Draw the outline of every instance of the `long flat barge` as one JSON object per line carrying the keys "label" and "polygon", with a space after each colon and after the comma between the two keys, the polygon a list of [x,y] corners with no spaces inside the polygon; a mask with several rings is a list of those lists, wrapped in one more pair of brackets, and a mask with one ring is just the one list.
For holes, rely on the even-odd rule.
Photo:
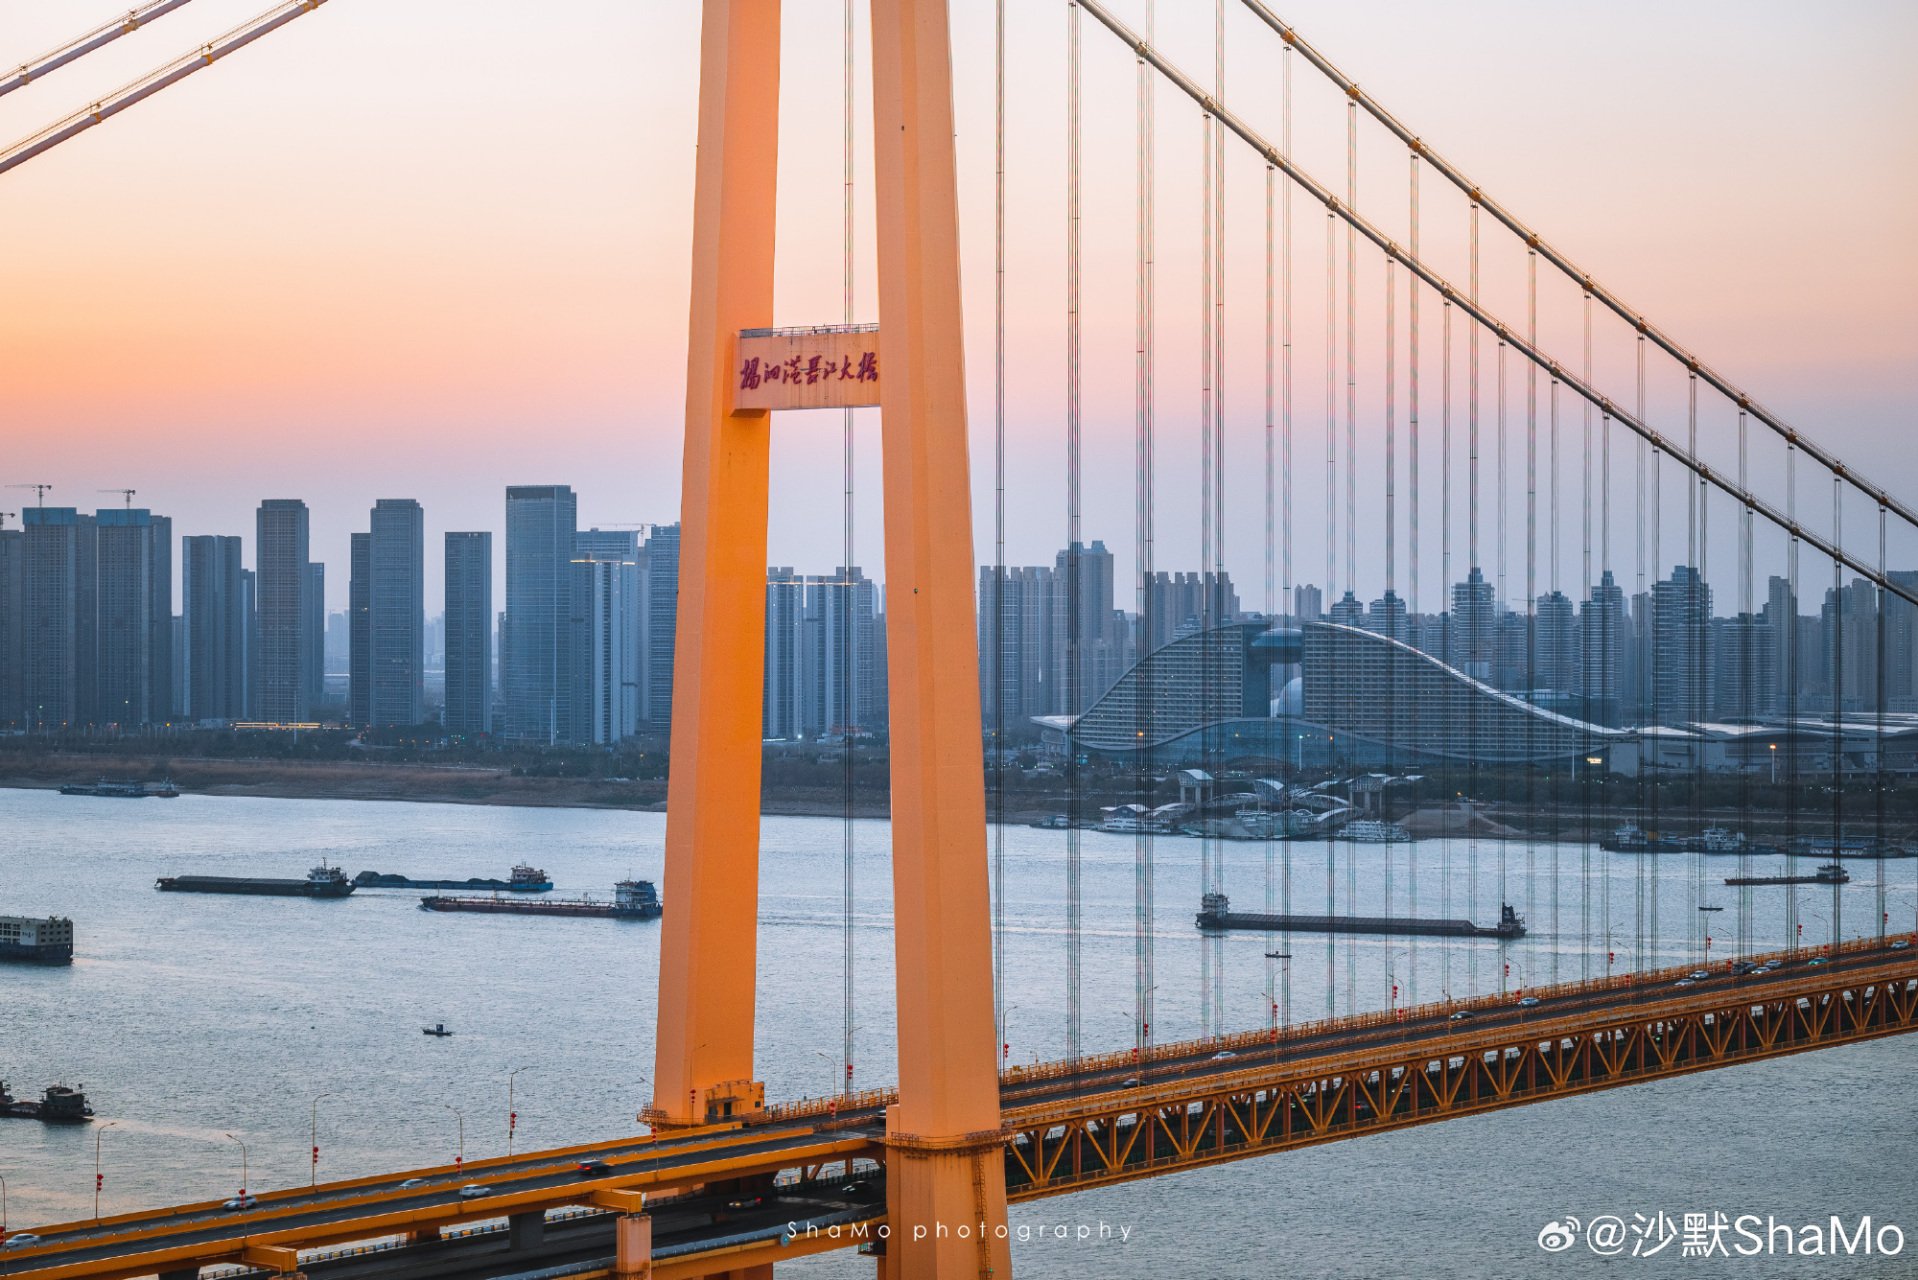
{"label": "long flat barge", "polygon": [[1739,877],[1726,878],[1724,883],[1729,886],[1830,885],[1842,885],[1850,882],[1850,874],[1839,864],[1828,864],[1818,868],[1816,874]]}
{"label": "long flat barge", "polygon": [[1487,928],[1462,919],[1304,915],[1274,915],[1230,912],[1226,894],[1207,894],[1195,921],[1199,930],[1211,932],[1230,930],[1395,936],[1492,937],[1510,940],[1526,935],[1523,922],[1509,905],[1503,907],[1499,924]]}
{"label": "long flat barge", "polygon": [[305,879],[189,875],[157,878],[155,886],[159,891],[317,898],[332,899],[350,896],[355,887],[341,868],[324,865],[311,869]]}
{"label": "long flat barge", "polygon": [[486,897],[426,896],[421,899],[421,908],[428,911],[630,919],[645,919],[659,917],[663,911],[652,882],[627,880],[616,883],[614,900],[572,899],[531,899],[494,896]]}
{"label": "long flat barge", "polygon": [[489,877],[471,877],[462,880],[448,879],[420,879],[392,873],[362,871],[353,878],[354,886],[362,888],[429,889],[434,890],[464,890],[476,892],[547,892],[553,889],[553,883],[544,870],[521,864],[513,867],[508,880]]}

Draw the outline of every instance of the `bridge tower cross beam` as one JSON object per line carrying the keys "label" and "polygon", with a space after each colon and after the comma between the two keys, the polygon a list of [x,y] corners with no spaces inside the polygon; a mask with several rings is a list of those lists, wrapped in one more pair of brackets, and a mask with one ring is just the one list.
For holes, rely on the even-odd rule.
{"label": "bridge tower cross beam", "polygon": [[[900,1100],[888,1113],[890,1241],[883,1276],[944,1277],[1010,1274],[997,1069],[966,418],[949,22],[946,0],[871,0],[884,501]],[[768,411],[735,408],[733,354],[741,330],[771,328],[780,0],[704,0],[674,708],[675,763],[669,783],[654,1120],[686,1127],[729,1119],[722,1098],[754,1108],[763,1094],[752,1076],[769,443]]]}

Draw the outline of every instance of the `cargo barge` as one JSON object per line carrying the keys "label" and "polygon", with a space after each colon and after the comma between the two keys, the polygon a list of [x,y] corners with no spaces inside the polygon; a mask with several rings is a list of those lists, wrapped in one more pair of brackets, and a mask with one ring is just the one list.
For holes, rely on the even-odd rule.
{"label": "cargo barge", "polygon": [[1469,920],[1340,916],[1272,915],[1230,912],[1226,894],[1205,894],[1195,923],[1200,930],[1211,932],[1233,930],[1398,936],[1491,937],[1510,940],[1524,936],[1526,931],[1522,920],[1508,904],[1502,908],[1500,923],[1491,927],[1478,926]]}
{"label": "cargo barge", "polygon": [[597,901],[591,899],[547,900],[486,897],[427,896],[421,899],[421,908],[428,911],[561,916],[628,919],[647,919],[661,916],[662,908],[654,885],[647,881],[624,880],[616,883],[613,902]]}
{"label": "cargo barge", "polygon": [[1730,886],[1818,885],[1834,886],[1849,883],[1851,876],[1839,863],[1820,866],[1815,874],[1738,877],[1725,878],[1724,884]]}
{"label": "cargo barge", "polygon": [[53,965],[71,964],[73,954],[73,927],[70,919],[58,917],[39,919],[14,916],[0,916],[0,960]]}
{"label": "cargo barge", "polygon": [[14,1100],[8,1092],[4,1081],[0,1081],[0,1118],[14,1118],[37,1119],[49,1123],[83,1123],[91,1119],[94,1113],[86,1103],[85,1093],[59,1085],[47,1088],[40,1102]]}
{"label": "cargo barge", "polygon": [[416,879],[397,874],[363,871],[353,878],[353,884],[360,888],[380,888],[526,892],[536,893],[552,891],[554,884],[544,870],[521,864],[512,867],[509,880],[475,877],[462,880],[444,879]]}
{"label": "cargo barge", "polygon": [[156,887],[160,891],[320,898],[345,898],[354,891],[355,885],[347,878],[344,869],[322,865],[312,869],[304,880],[288,879],[192,875],[157,878]]}
{"label": "cargo barge", "polygon": [[95,784],[67,784],[59,788],[60,794],[71,796],[87,796],[107,798],[177,798],[179,794],[177,787],[168,780],[164,780],[151,789],[141,780],[111,780],[103,778]]}

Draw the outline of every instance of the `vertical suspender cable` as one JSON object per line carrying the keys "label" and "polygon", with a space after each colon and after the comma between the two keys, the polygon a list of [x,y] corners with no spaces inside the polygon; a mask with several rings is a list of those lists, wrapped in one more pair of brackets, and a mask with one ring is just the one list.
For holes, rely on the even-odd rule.
{"label": "vertical suspender cable", "polygon": [[[1581,609],[1590,609],[1592,604],[1592,528],[1593,506],[1592,408],[1589,401],[1583,401],[1582,512],[1583,517]],[[1591,771],[1587,769],[1581,789],[1584,819],[1581,832],[1581,981],[1591,979],[1592,940],[1591,931]],[[1583,304],[1584,336],[1582,376],[1585,386],[1592,386],[1591,298],[1586,292]],[[1582,722],[1589,725],[1594,717],[1589,699],[1583,705]],[[1576,681],[1589,693],[1590,682],[1582,667]],[[1584,755],[1591,756],[1591,734],[1585,733]],[[1592,610],[1593,624],[1597,626],[1598,612]]]}
{"label": "vertical suspender cable", "polygon": [[[1337,497],[1337,360],[1336,211],[1328,211],[1326,227],[1325,268],[1326,440],[1325,539],[1326,573],[1324,601],[1335,600],[1337,575],[1336,501]],[[1326,1017],[1334,1017],[1336,984],[1336,937],[1328,933],[1325,938],[1326,956],[1325,987]],[[1335,880],[1336,845],[1329,829],[1326,838],[1326,915],[1336,915]],[[1332,754],[1333,743],[1328,743],[1328,755]]]}
{"label": "vertical suspender cable", "polygon": [[[1408,618],[1411,628],[1408,638],[1421,651],[1430,652],[1432,645],[1419,623],[1420,598],[1419,455],[1419,281],[1416,271],[1408,271]],[[1408,198],[1409,208],[1408,250],[1414,263],[1419,259],[1419,169],[1417,152],[1410,153]],[[1418,917],[1418,843],[1413,841],[1408,844],[1408,916]],[[1407,1005],[1417,1005],[1418,947],[1416,933],[1408,941]],[[1419,709],[1416,699],[1412,709],[1414,741],[1423,740],[1419,728]]]}
{"label": "vertical suspender cable", "polygon": [[[855,940],[854,930],[855,852],[854,794],[855,770],[853,726],[859,723],[863,709],[855,705],[856,692],[864,692],[854,678],[853,648],[855,639],[853,569],[855,563],[854,526],[854,412],[844,409],[844,614],[841,620],[842,648],[841,661],[848,701],[845,739],[842,750],[844,799],[844,850],[843,952],[844,1000],[843,1088],[849,1095],[853,1084]],[[854,0],[844,0],[843,213],[843,260],[844,320],[849,326],[853,321]]]}
{"label": "vertical suspender cable", "polygon": [[[1345,591],[1356,601],[1356,306],[1357,234],[1354,226],[1348,222],[1346,240],[1346,346],[1346,412]],[[1348,99],[1348,207],[1355,215],[1358,207],[1357,146],[1357,100]],[[1356,935],[1348,935],[1345,983],[1347,1014],[1356,1013],[1356,986],[1357,948]],[[1347,912],[1357,914],[1356,894],[1355,845],[1346,841]]]}
{"label": "vertical suspender cable", "polygon": [[[1468,328],[1468,582],[1480,565],[1479,326],[1475,319]],[[1474,583],[1468,590],[1472,608],[1465,625],[1467,658],[1489,681],[1489,646],[1491,638],[1480,592]],[[1468,296],[1473,305],[1478,302],[1479,251],[1478,219],[1479,206],[1474,200],[1469,207],[1469,241]],[[1477,920],[1478,864],[1477,822],[1468,822],[1467,840],[1468,862],[1468,915]],[[1469,994],[1477,995],[1478,945],[1468,941]],[[1472,771],[1474,799],[1479,799],[1476,772]]]}
{"label": "vertical suspender cable", "polygon": [[[1874,843],[1876,936],[1882,941],[1885,935],[1888,921],[1886,898],[1887,888],[1886,867],[1888,848],[1885,841],[1885,799],[1884,741],[1887,704],[1887,609],[1892,597],[1881,585],[1876,591],[1874,664],[1876,725],[1873,745],[1875,818]],[[1881,580],[1886,573],[1886,507],[1882,501],[1878,505],[1879,540],[1877,569]]]}
{"label": "vertical suspender cable", "polygon": [[1788,619],[1787,632],[1785,737],[1787,744],[1785,871],[1786,878],[1785,949],[1795,951],[1799,944],[1799,903],[1797,886],[1789,882],[1797,875],[1795,818],[1797,767],[1802,747],[1798,739],[1797,713],[1800,687],[1799,603],[1798,599],[1800,542],[1795,515],[1795,467],[1797,453],[1795,442],[1788,440],[1786,451],[1786,511],[1789,530],[1787,545]]}
{"label": "vertical suspender cable", "polygon": [[[1212,464],[1212,592],[1216,601],[1210,625],[1223,626],[1227,620],[1223,562],[1225,493],[1224,479],[1225,416],[1224,407],[1225,339],[1225,125],[1214,119],[1211,130],[1213,194],[1213,279]],[[1208,940],[1213,952],[1212,1021],[1219,1034],[1224,1034],[1224,933],[1218,932]],[[1225,0],[1215,0],[1215,99],[1223,103],[1225,91]],[[1224,894],[1224,842],[1212,839],[1212,892]]]}
{"label": "vertical suspender cable", "polygon": [[[1702,559],[1705,491],[1687,480],[1689,597],[1684,603],[1688,633],[1682,682],[1690,695],[1686,700],[1685,715],[1694,725],[1706,721],[1706,682],[1705,641],[1711,613],[1706,601]],[[1702,964],[1706,960],[1707,936],[1704,893],[1705,861],[1701,845],[1691,856],[1692,874],[1687,888],[1691,961]],[[1692,803],[1695,825],[1703,826],[1704,763],[1701,749],[1693,761]],[[1697,378],[1694,372],[1688,377],[1688,447],[1692,457],[1697,459]]]}
{"label": "vertical suspender cable", "polygon": [[[1754,606],[1752,509],[1748,503],[1741,503],[1739,518],[1739,616],[1738,620],[1740,713],[1744,723],[1752,724],[1759,709],[1754,665],[1756,640]],[[1742,833],[1746,839],[1740,851],[1737,876],[1744,882],[1752,875],[1751,781],[1749,767],[1740,771],[1740,809],[1745,818]],[[1739,886],[1736,929],[1736,955],[1742,960],[1754,951],[1751,930],[1752,886],[1746,882]],[[1738,483],[1741,491],[1748,493],[1747,412],[1741,409],[1738,415]]]}
{"label": "vertical suspender cable", "polygon": [[[1833,556],[1831,597],[1833,602],[1830,681],[1831,695],[1831,731],[1829,757],[1832,773],[1831,855],[1833,864],[1842,865],[1844,829],[1843,762],[1844,737],[1843,700],[1847,599],[1843,584],[1841,558]],[[1842,550],[1844,480],[1836,474],[1833,478],[1833,546]],[[1830,904],[1828,942],[1834,953],[1841,936],[1841,886],[1834,882]]]}
{"label": "vertical suspender cable", "polygon": [[[1151,585],[1153,568],[1154,426],[1153,303],[1154,203],[1154,70],[1143,58],[1137,59],[1137,240],[1135,294],[1136,383],[1135,388],[1135,550],[1138,578],[1139,639],[1136,648],[1141,660],[1149,653],[1157,622]],[[1153,835],[1143,822],[1135,838],[1135,1045],[1141,1056],[1150,1048],[1154,984],[1153,978],[1154,862]],[[1143,699],[1141,730],[1147,743],[1154,743],[1152,698]],[[1148,760],[1140,760],[1141,803],[1151,808]],[[1154,0],[1146,0],[1145,31],[1148,40],[1153,39]]]}
{"label": "vertical suspender cable", "polygon": [[[1526,478],[1526,555],[1525,676],[1529,696],[1535,696],[1537,685],[1537,527],[1537,364],[1527,361]],[[1535,787],[1537,767],[1532,761],[1536,755],[1528,749],[1528,760],[1525,768],[1526,834],[1525,844],[1527,916],[1535,921],[1536,884]],[[1528,249],[1528,310],[1527,339],[1536,349],[1536,251]],[[1532,745],[1534,717],[1527,717],[1525,734],[1528,748]],[[1556,964],[1558,928],[1554,918],[1552,932],[1553,959]],[[1536,930],[1528,938],[1528,952],[1536,959]]]}
{"label": "vertical suspender cable", "polygon": [[[1409,632],[1401,632],[1395,586],[1396,530],[1395,526],[1396,428],[1396,356],[1395,263],[1389,254],[1384,261],[1385,291],[1385,471],[1386,543],[1384,604],[1386,633],[1394,639],[1410,639]],[[1384,914],[1388,922],[1393,914],[1394,864],[1392,843],[1386,842],[1380,850],[1384,863]],[[1395,720],[1400,711],[1397,698],[1400,676],[1396,649],[1387,649],[1387,701]],[[1382,977],[1387,985],[1388,1009],[1397,996],[1392,978],[1391,953],[1388,948]],[[1379,791],[1381,819],[1385,818],[1385,789]],[[1395,751],[1388,767],[1396,773]]]}
{"label": "vertical suspender cable", "polygon": [[[1636,612],[1633,622],[1633,724],[1645,725],[1649,668],[1649,636],[1643,633],[1652,623],[1647,601],[1647,542],[1646,446],[1643,436],[1636,436],[1636,496],[1635,500],[1636,572],[1633,605]],[[1647,857],[1634,858],[1635,882],[1634,913],[1634,973],[1647,968],[1646,933]],[[1637,381],[1636,421],[1645,423],[1645,337],[1641,329],[1636,338]],[[1641,757],[1635,793],[1640,824],[1644,822],[1646,776],[1648,772]]]}
{"label": "vertical suspender cable", "polygon": [[[1650,543],[1653,572],[1651,611],[1653,636],[1649,637],[1645,651],[1650,669],[1648,719],[1656,725],[1660,716],[1660,694],[1670,676],[1657,667],[1657,572],[1662,560],[1662,449],[1654,446],[1651,459],[1651,489],[1649,503],[1651,519]],[[1660,916],[1662,873],[1656,860],[1648,855],[1639,861],[1648,867],[1648,931],[1652,966],[1657,967],[1662,951],[1662,928]],[[1650,820],[1646,825],[1647,832],[1659,830],[1661,793],[1658,778],[1654,774],[1650,782]],[[1643,377],[1641,363],[1640,397],[1643,401]],[[1640,422],[1647,422],[1641,407]],[[1641,360],[1645,347],[1640,343]]]}
{"label": "vertical suspender cable", "polygon": [[[1278,618],[1275,467],[1276,457],[1275,208],[1275,168],[1268,163],[1265,168],[1264,384],[1265,436],[1264,508],[1265,520],[1265,627],[1272,628]],[[1268,917],[1276,913],[1275,850],[1273,826],[1267,822],[1264,833],[1265,911]],[[1265,968],[1264,995],[1276,1030],[1277,999],[1275,966],[1276,935],[1268,928],[1265,939]],[[1270,668],[1267,668],[1265,698],[1271,698]]]}
{"label": "vertical suspender cable", "polygon": [[[1209,575],[1213,559],[1214,439],[1213,429],[1214,312],[1214,164],[1218,155],[1213,136],[1217,124],[1208,111],[1202,115],[1202,214],[1200,391],[1201,395],[1201,534],[1199,623],[1203,630],[1221,623],[1214,610],[1215,590]],[[1224,1031],[1213,1020],[1214,964],[1215,952],[1211,937],[1201,937],[1199,951],[1201,972],[1199,992],[1202,1036],[1209,1038]],[[1214,841],[1200,809],[1201,895],[1217,892],[1213,873]],[[1201,687],[1212,686],[1211,644],[1200,644]],[[1201,752],[1208,745],[1201,739]]]}
{"label": "vertical suspender cable", "polygon": [[993,597],[994,818],[992,854],[994,957],[998,979],[995,989],[995,1017],[1003,1062],[1010,1055],[1005,1017],[1006,971],[1005,944],[1006,922],[1004,773],[1005,733],[1005,705],[1011,684],[1005,671],[1008,642],[1005,614],[1006,569],[1005,558],[1005,490],[1006,466],[1005,397],[1006,375],[1005,320],[1005,99],[1005,0],[995,0],[995,186],[994,411],[995,555]]}
{"label": "vertical suspender cable", "polygon": [[[1292,183],[1284,183],[1284,197],[1281,218],[1282,249],[1281,282],[1282,344],[1281,361],[1282,467],[1282,589],[1288,614],[1297,615],[1293,602],[1293,464],[1292,265],[1293,252]],[[1282,146],[1285,157],[1291,159],[1292,137],[1292,52],[1289,44],[1282,51]],[[1282,936],[1280,951],[1286,957],[1281,972],[1281,1016],[1289,1025],[1291,1009],[1290,961],[1292,940],[1289,933]],[[1291,915],[1292,853],[1289,839],[1283,850],[1281,893],[1282,914]],[[1288,740],[1297,738],[1286,720]]]}
{"label": "vertical suspender cable", "polygon": [[[1081,578],[1080,259],[1080,8],[1074,0],[1068,0],[1067,179],[1067,484],[1066,681],[1064,711],[1072,715],[1084,710],[1083,645],[1083,594]],[[1068,742],[1067,761],[1070,811],[1066,835],[1067,911],[1067,1061],[1076,1065],[1081,1055],[1081,840],[1079,826],[1081,780],[1077,750]]]}
{"label": "vertical suspender cable", "polygon": [[[1451,417],[1452,403],[1451,368],[1451,327],[1452,305],[1448,295],[1443,301],[1441,319],[1441,606],[1445,604],[1445,593],[1452,590],[1451,551],[1452,532],[1450,503],[1452,463]],[[1442,918],[1451,918],[1452,868],[1451,858],[1452,840],[1441,839],[1440,893]],[[1459,661],[1458,630],[1459,617],[1456,605],[1450,612],[1451,631],[1447,636],[1448,650],[1447,659],[1455,664]],[[1449,997],[1452,985],[1451,976],[1452,946],[1442,946],[1441,990]],[[1468,810],[1467,837],[1475,841],[1471,833],[1473,826]]]}

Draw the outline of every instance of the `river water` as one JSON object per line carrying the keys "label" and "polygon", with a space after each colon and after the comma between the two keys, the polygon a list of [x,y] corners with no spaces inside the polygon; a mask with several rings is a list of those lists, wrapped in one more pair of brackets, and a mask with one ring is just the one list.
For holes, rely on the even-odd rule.
{"label": "river water", "polygon": [[[411,891],[361,891],[343,901],[158,894],[154,876],[184,873],[300,876],[318,862],[431,876],[502,875],[518,859],[546,867],[562,896],[609,896],[617,878],[661,879],[664,814],[198,796],[139,804],[0,789],[0,913],[72,916],[78,957],[70,969],[0,966],[0,1075],[24,1098],[53,1083],[83,1084],[100,1118],[88,1128],[0,1120],[0,1163],[11,1229],[91,1214],[97,1138],[104,1213],[232,1194],[245,1170],[254,1190],[305,1179],[309,1132],[316,1124],[324,1179],[450,1161],[463,1139],[468,1160],[506,1152],[510,1070],[519,1150],[633,1134],[649,1092],[659,944],[657,923],[426,914]],[[1897,1255],[1682,1257],[1679,1236],[1651,1258],[1659,1214],[1751,1214],[1799,1227],[1868,1214],[1918,1238],[1918,1041],[1899,1038],[1354,1141],[1013,1208],[1016,1271],[1038,1276],[1513,1276],[1614,1267],[1703,1273],[1912,1277],[1918,1239]],[[1501,882],[1531,929],[1521,942],[1292,937],[1288,962],[1266,960],[1263,934],[1231,934],[1217,950],[1225,1030],[1265,1026],[1267,968],[1297,1019],[1338,1011],[1573,978],[1645,955],[1664,965],[1735,946],[1739,898],[1719,883],[1735,863],[1714,858],[1701,914],[1691,859],[1614,856],[1580,847],[1480,840],[1331,849],[1335,911],[1397,914],[1439,915],[1493,921]],[[831,818],[765,818],[759,928],[758,1069],[772,1099],[830,1092],[841,1074],[844,824]],[[1005,830],[1007,1035],[1013,1061],[1059,1057],[1065,1048],[1065,832]],[[1137,845],[1132,837],[1082,832],[1084,1051],[1133,1043]],[[1202,946],[1191,920],[1200,890],[1200,841],[1153,841],[1155,1040],[1187,1039],[1210,1028]],[[856,1086],[893,1081],[890,900],[886,823],[855,823]],[[1616,1259],[1539,1249],[1546,1223],[1611,1214],[1654,1233]],[[1273,848],[1275,900],[1282,899],[1288,849],[1294,911],[1325,911],[1328,849],[1322,843]],[[1266,845],[1226,845],[1226,886],[1236,910],[1264,908]],[[1846,934],[1876,924],[1876,867],[1862,862],[1839,899]],[[1783,891],[1753,893],[1750,932],[1761,948],[1783,940]],[[868,1276],[871,1262],[841,1253],[780,1266],[782,1276]],[[1913,863],[1888,866],[1893,922],[1913,911]],[[1833,892],[1817,888],[1800,897],[1807,938],[1827,928]],[[1639,942],[1647,876],[1656,881],[1661,937]],[[420,1035],[437,1022],[457,1033],[442,1040]],[[1557,856],[1556,931],[1549,873]]]}

